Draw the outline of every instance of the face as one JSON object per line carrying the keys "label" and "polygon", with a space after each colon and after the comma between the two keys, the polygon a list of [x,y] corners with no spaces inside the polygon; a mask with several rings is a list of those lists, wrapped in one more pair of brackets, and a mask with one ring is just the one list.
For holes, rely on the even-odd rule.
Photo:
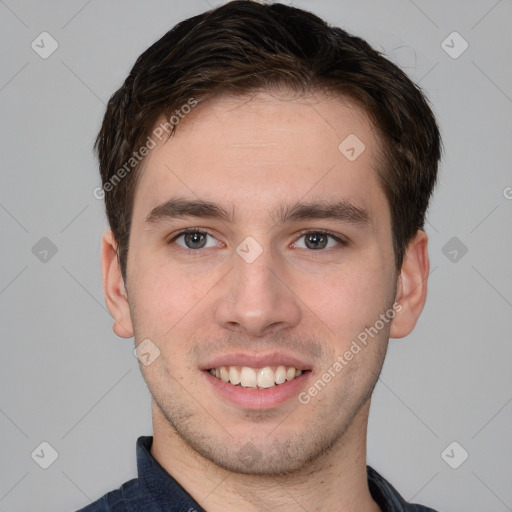
{"label": "face", "polygon": [[137,345],[144,341],[159,357],[141,369],[155,403],[154,422],[171,436],[178,436],[197,452],[219,466],[237,472],[259,474],[286,473],[306,465],[335,445],[366,407],[383,363],[389,336],[397,282],[393,251],[389,208],[376,174],[377,138],[365,114],[348,101],[322,97],[288,100],[261,93],[249,98],[221,98],[201,104],[180,124],[174,137],[151,150],[136,189],[127,268],[128,315],[123,321],[132,325]]}

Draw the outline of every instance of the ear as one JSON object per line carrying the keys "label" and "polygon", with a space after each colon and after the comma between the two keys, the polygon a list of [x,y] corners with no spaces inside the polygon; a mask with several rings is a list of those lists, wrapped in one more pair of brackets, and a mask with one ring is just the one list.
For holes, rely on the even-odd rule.
{"label": "ear", "polygon": [[129,338],[133,336],[133,328],[126,289],[122,275],[117,253],[118,245],[111,230],[109,230],[104,233],[102,240],[101,256],[102,278],[106,305],[114,320],[113,331],[119,336],[125,338]]}
{"label": "ear", "polygon": [[396,303],[401,304],[401,309],[397,308],[396,313],[391,326],[390,337],[395,338],[401,338],[406,336],[413,330],[425,304],[427,292],[427,281],[429,272],[428,243],[428,237],[424,231],[419,230],[411,241],[407,246],[397,284],[397,290],[395,299]]}

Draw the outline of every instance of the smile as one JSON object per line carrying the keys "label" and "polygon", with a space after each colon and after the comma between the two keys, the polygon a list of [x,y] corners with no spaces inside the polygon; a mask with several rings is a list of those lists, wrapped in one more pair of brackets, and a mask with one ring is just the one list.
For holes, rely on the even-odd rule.
{"label": "smile", "polygon": [[272,367],[268,366],[261,368],[254,368],[246,366],[222,366],[208,370],[210,374],[226,383],[230,383],[234,386],[257,389],[265,389],[280,385],[293,380],[301,376],[303,371],[292,366],[287,367],[282,365]]}

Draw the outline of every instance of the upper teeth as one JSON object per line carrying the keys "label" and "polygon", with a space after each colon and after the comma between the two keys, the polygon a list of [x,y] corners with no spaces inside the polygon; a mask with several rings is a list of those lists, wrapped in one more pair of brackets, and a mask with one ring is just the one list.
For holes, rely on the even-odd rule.
{"label": "upper teeth", "polygon": [[276,367],[266,367],[258,369],[254,369],[249,367],[227,366],[223,366],[209,370],[209,373],[225,382],[229,382],[234,385],[241,385],[242,387],[261,388],[267,388],[272,387],[277,384],[282,384],[287,381],[294,379],[302,374],[302,370],[298,370],[294,367],[286,367],[281,365]]}

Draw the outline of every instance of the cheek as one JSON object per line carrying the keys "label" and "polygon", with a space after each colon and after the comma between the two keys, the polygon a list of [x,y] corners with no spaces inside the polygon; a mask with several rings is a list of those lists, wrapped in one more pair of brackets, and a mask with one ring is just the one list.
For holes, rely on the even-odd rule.
{"label": "cheek", "polygon": [[349,342],[366,327],[374,324],[381,314],[387,310],[392,302],[393,292],[392,276],[390,269],[386,269],[381,262],[372,263],[367,261],[359,266],[340,270],[339,274],[326,277],[316,282],[315,288],[307,287],[310,291],[307,295],[305,288],[300,296],[309,297],[303,301],[323,322],[329,329],[331,334],[344,341]]}
{"label": "cheek", "polygon": [[136,335],[137,339],[143,339],[147,337],[158,341],[162,353],[171,348],[175,354],[187,348],[179,345],[185,344],[191,332],[202,332],[210,326],[213,316],[212,309],[209,305],[214,294],[215,285],[223,275],[212,272],[198,274],[178,269],[167,262],[158,263],[154,260],[145,264],[139,259],[137,267],[132,274],[134,283],[132,297]]}
{"label": "cheek", "polygon": [[134,286],[132,292],[132,297],[135,303],[135,310],[139,326],[150,327],[154,335],[160,334],[167,331],[186,314],[197,294],[192,281],[187,281],[184,277],[174,273],[160,265],[147,265],[139,264],[133,275]]}

